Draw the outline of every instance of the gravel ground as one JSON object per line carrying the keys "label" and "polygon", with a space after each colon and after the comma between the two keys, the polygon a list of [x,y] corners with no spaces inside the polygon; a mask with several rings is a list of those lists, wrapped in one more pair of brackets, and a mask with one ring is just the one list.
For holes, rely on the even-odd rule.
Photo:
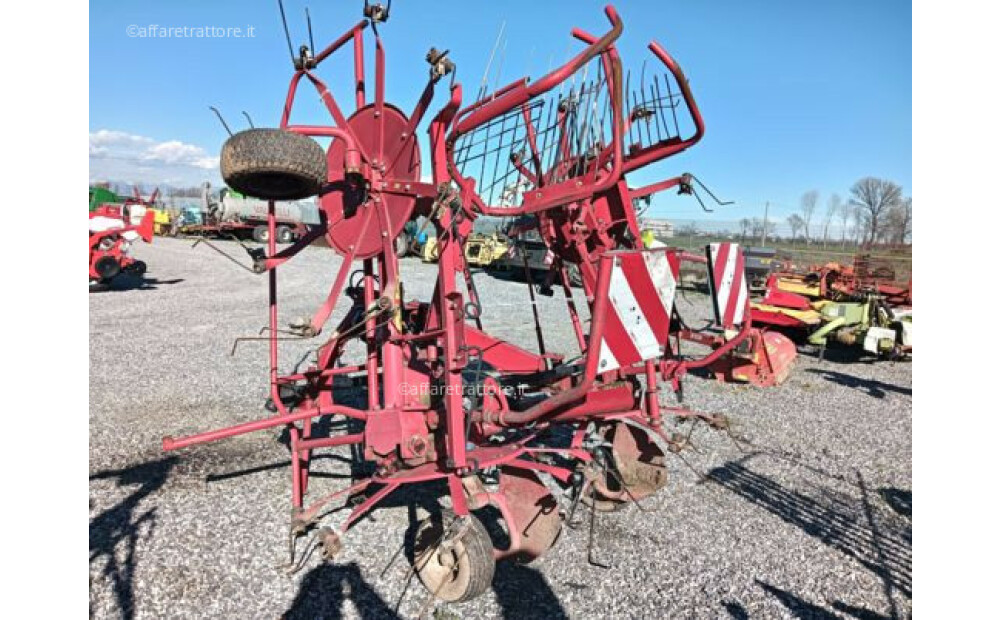
{"label": "gravel ground", "polygon": [[[196,617],[259,618],[416,617],[422,613],[439,618],[525,617],[762,617],[875,618],[911,615],[911,366],[907,363],[871,363],[841,352],[821,363],[802,355],[785,386],[760,390],[690,377],[685,384],[686,404],[698,410],[728,414],[744,444],[738,446],[726,435],[702,427],[692,436],[696,449],[671,462],[672,484],[641,505],[597,517],[594,554],[611,568],[592,567],[587,560],[587,528],[566,529],[550,553],[529,566],[499,565],[491,592],[464,605],[431,602],[416,580],[407,588],[408,563],[398,553],[416,507],[428,505],[417,493],[401,493],[351,530],[336,564],[322,564],[315,555],[301,572],[290,578],[276,567],[284,562],[289,509],[289,457],[278,431],[266,431],[169,454],[160,452],[161,436],[186,434],[260,417],[266,393],[266,344],[249,341],[230,357],[233,338],[256,333],[266,320],[265,278],[243,271],[206,247],[158,237],[152,245],[140,244],[136,253],[150,265],[144,281],[122,281],[114,290],[90,294],[90,608],[95,617]],[[283,322],[310,314],[327,293],[340,260],[328,249],[310,248],[281,269]],[[534,340],[524,284],[478,274],[477,285],[487,304],[483,320],[489,331],[530,348]],[[575,346],[559,295],[539,299],[550,349],[575,354]],[[342,454],[316,460],[311,494],[343,487],[351,469]],[[402,262],[407,298],[429,298],[436,267],[409,258]],[[706,297],[690,292],[677,300],[684,316],[707,317]],[[283,354],[282,368],[292,365],[306,348],[298,342]]]}

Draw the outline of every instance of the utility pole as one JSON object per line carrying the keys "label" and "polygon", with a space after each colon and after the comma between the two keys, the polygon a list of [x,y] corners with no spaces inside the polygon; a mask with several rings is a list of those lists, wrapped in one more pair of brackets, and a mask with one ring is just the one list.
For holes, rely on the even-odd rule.
{"label": "utility pole", "polygon": [[765,204],[765,209],[763,225],[762,229],[761,242],[761,246],[764,247],[766,243],[768,224],[768,220],[769,200]]}

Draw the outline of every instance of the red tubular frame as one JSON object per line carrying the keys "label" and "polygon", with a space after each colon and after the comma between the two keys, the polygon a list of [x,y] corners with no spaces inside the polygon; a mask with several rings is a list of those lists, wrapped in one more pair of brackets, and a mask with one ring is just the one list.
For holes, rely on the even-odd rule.
{"label": "red tubular frame", "polygon": [[[675,387],[686,370],[709,364],[745,339],[749,321],[739,335],[702,360],[684,361],[669,358],[669,346],[662,359],[644,361],[612,372],[598,373],[599,351],[608,311],[612,256],[616,240],[607,230],[622,223],[636,227],[630,198],[677,186],[682,176],[629,191],[624,173],[688,148],[702,138],[705,126],[680,68],[656,42],[648,47],[676,77],[697,129],[691,138],[654,145],[625,157],[621,67],[615,44],[624,27],[614,7],[604,9],[612,28],[599,39],[575,28],[572,35],[588,44],[585,50],[535,83],[520,79],[463,109],[461,84],[453,85],[448,102],[429,123],[433,185],[382,178],[381,172],[404,151],[366,153],[325,84],[311,70],[349,41],[353,41],[355,105],[384,111],[384,49],[376,31],[374,101],[366,105],[362,33],[368,22],[359,22],[316,56],[314,66],[296,71],[291,78],[280,123],[282,130],[345,142],[344,176],[367,184],[372,201],[361,233],[376,225],[382,232],[382,252],[363,261],[362,292],[355,292],[352,312],[320,349],[318,366],[287,376],[279,375],[277,267],[303,249],[305,242],[277,252],[274,202],[269,203],[267,258],[262,262],[268,278],[269,375],[271,399],[277,415],[179,439],[164,438],[163,449],[172,450],[280,426],[289,428],[292,454],[292,502],[300,519],[312,520],[323,505],[348,492],[366,491],[372,483],[383,485],[352,512],[341,528],[345,529],[400,485],[446,478],[457,514],[470,509],[460,478],[486,466],[504,465],[549,473],[566,482],[572,471],[530,459],[532,454],[547,450],[586,462],[591,456],[580,448],[530,448],[535,432],[502,445],[490,445],[481,439],[500,427],[630,419],[659,430],[662,413],[656,398],[658,373]],[[593,233],[601,241],[591,249],[577,236],[572,249],[585,259],[581,269],[593,319],[586,335],[573,301],[562,253],[556,262],[583,361],[583,372],[575,370],[543,386],[552,396],[523,411],[510,411],[500,393],[493,409],[464,409],[465,372],[473,352],[506,375],[540,375],[563,358],[552,355],[536,355],[465,324],[470,315],[455,279],[467,271],[461,242],[478,214],[508,215],[543,212],[550,216],[571,210],[585,212],[599,201],[621,203],[612,223]],[[612,109],[612,139],[587,175],[547,186],[514,210],[484,205],[469,181],[455,171],[452,149],[457,138],[551,90],[599,55],[607,76]],[[402,304],[397,261],[386,202],[376,199],[382,193],[422,200],[422,213],[434,213],[440,252],[436,287],[429,304]],[[361,483],[329,495],[303,509],[312,450],[359,444],[379,466],[379,473]],[[333,121],[333,126],[289,124],[301,77],[313,83]],[[356,255],[347,251],[326,299],[314,314],[307,336],[320,335],[345,291]],[[369,401],[364,409],[334,403],[333,376],[364,371]],[[368,351],[363,365],[337,369],[344,330],[361,329]],[[332,437],[312,437],[314,420],[335,415],[365,421],[364,431]],[[400,387],[412,378],[439,383],[446,391],[439,404],[425,403],[403,393]],[[430,106],[436,81],[432,79],[417,102],[401,138],[408,140]],[[307,396],[292,410],[281,400],[281,386],[304,386]],[[634,394],[634,376],[644,372],[647,382],[645,402]],[[413,439],[431,439],[431,452],[408,452]],[[545,175],[536,157],[530,164],[539,183]],[[383,113],[373,130],[381,137],[386,128]],[[339,223],[324,218],[318,236]],[[403,314],[419,325],[407,334]],[[452,180],[461,187],[459,197],[451,189]],[[390,454],[374,451],[388,445]]]}

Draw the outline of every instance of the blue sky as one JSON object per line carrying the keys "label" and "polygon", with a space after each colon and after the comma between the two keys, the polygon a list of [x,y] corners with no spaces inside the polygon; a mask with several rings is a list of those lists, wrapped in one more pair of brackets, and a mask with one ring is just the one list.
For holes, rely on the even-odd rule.
{"label": "blue sky", "polygon": [[[797,210],[801,194],[814,188],[820,192],[819,215],[832,192],[846,198],[850,184],[866,174],[892,179],[911,192],[911,5],[899,0],[736,1],[633,0],[616,3],[626,28],[618,44],[625,66],[637,71],[649,54],[644,45],[654,38],[683,66],[706,121],[706,137],[689,152],[630,176],[633,187],[690,170],[722,197],[738,203],[704,215],[693,199],[662,193],[655,198],[650,216],[731,221],[762,214],[764,201],[771,201],[771,216],[781,218]],[[215,161],[226,134],[206,106],[218,106],[234,129],[246,126],[241,110],[249,112],[257,126],[277,124],[291,69],[276,2],[112,1],[95,0],[90,3],[90,178],[190,184],[219,178]],[[568,34],[575,25],[595,33],[608,29],[600,1],[423,2],[395,0],[389,22],[380,28],[387,51],[387,98],[408,112],[426,81],[425,53],[430,46],[450,49],[468,100],[477,89],[501,21],[506,20],[502,85],[526,74],[536,78],[580,47]],[[362,1],[344,0],[308,3],[288,0],[286,7],[295,45],[306,41],[304,7],[309,5],[317,47],[321,48],[361,18]],[[253,28],[253,38],[144,38],[128,36],[128,26]],[[348,54],[338,62],[325,63],[319,71],[333,88],[338,84],[337,73],[348,74]],[[326,121],[315,105],[316,117],[300,116],[299,121]],[[445,91],[441,87],[432,108],[441,106]]]}

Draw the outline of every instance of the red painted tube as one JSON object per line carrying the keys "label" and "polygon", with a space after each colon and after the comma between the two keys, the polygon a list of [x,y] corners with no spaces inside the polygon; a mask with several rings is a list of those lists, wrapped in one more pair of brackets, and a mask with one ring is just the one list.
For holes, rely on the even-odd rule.
{"label": "red painted tube", "polygon": [[534,97],[547,91],[567,79],[589,61],[612,45],[621,35],[623,28],[622,21],[612,5],[606,5],[605,13],[612,25],[611,30],[581,52],[565,65],[553,71],[530,85],[524,83],[511,89],[503,96],[495,99],[477,109],[470,115],[457,123],[453,136],[464,133],[519,106]]}
{"label": "red painted tube", "polygon": [[360,173],[361,157],[360,152],[352,135],[346,131],[336,127],[303,125],[287,125],[285,129],[291,132],[311,136],[318,136],[335,138],[344,141],[346,145],[345,160],[345,172],[349,174],[354,173]]}
{"label": "red painted tube", "polygon": [[681,375],[688,369],[705,367],[729,352],[742,342],[746,340],[749,335],[752,328],[751,311],[751,307],[749,299],[746,302],[744,313],[744,321],[738,334],[734,337],[708,355],[698,360],[683,361],[678,364],[678,371]]}
{"label": "red painted tube", "polygon": [[459,111],[458,116],[463,117],[473,110],[479,108],[509,92],[515,88],[528,85],[529,78],[520,78],[486,96],[467,107]]}
{"label": "red painted tube", "polygon": [[[600,357],[599,344],[602,337],[607,313],[608,299],[607,291],[610,281],[611,271],[610,258],[606,255],[601,258],[605,263],[599,273],[597,290],[605,293],[597,296],[593,311],[590,337],[583,380],[579,385],[539,403],[524,411],[516,412],[502,412],[497,421],[502,425],[507,426],[527,424],[551,413],[563,407],[574,403],[585,397],[592,386],[597,373],[597,365]],[[478,417],[482,418],[481,412]],[[494,420],[483,420],[488,422]]]}
{"label": "red painted tube", "polygon": [[354,417],[363,412],[348,407],[338,406],[320,408],[318,407],[304,411],[300,411],[258,420],[176,439],[169,437],[163,438],[162,450],[167,451],[215,441],[239,435],[272,428],[323,415],[341,414]]}
{"label": "red painted tube", "polygon": [[679,176],[634,189],[629,188],[630,197],[635,198],[642,198],[658,192],[667,190],[680,184],[684,177]]}
{"label": "red painted tube", "polygon": [[345,44],[348,40],[353,38],[368,26],[368,19],[363,19],[357,23],[354,27],[349,30],[323,50],[314,56],[315,65],[318,65],[327,57]]}
{"label": "red painted tube", "polygon": [[353,30],[355,83],[356,109],[361,109],[365,104],[364,60],[362,29],[356,26]]}
{"label": "red painted tube", "polygon": [[358,433],[339,436],[313,439],[302,439],[298,441],[297,450],[299,451],[310,450],[319,448],[334,447],[361,443],[364,439],[364,433]]}
{"label": "red painted tube", "polygon": [[626,162],[623,172],[627,172],[637,169],[685,150],[701,140],[704,135],[705,129],[704,122],[687,80],[678,64],[657,42],[653,41],[648,46],[651,52],[666,66],[678,83],[696,129],[694,135],[682,141],[674,142],[661,146],[653,146],[643,150],[633,156]]}

